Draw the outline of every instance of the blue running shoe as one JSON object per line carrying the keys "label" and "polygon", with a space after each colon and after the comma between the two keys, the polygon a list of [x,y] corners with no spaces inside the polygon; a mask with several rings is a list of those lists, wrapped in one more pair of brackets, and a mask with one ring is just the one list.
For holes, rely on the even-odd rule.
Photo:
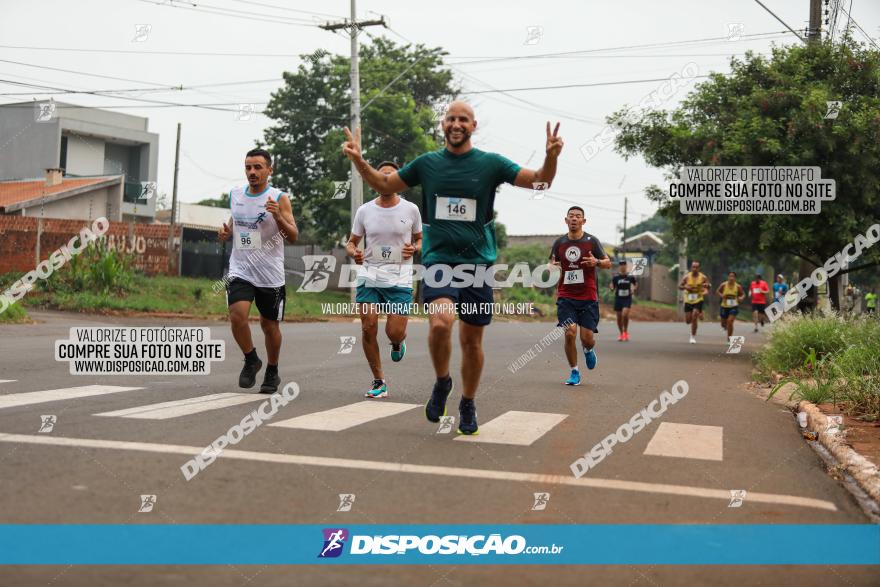
{"label": "blue running shoe", "polygon": [[391,357],[392,361],[396,362],[400,362],[404,358],[406,351],[406,345],[405,341],[398,344],[392,343],[391,347]]}
{"label": "blue running shoe", "polygon": [[584,349],[584,354],[586,362],[587,367],[591,370],[595,368],[597,363],[597,355],[594,348],[589,350]]}
{"label": "blue running shoe", "polygon": [[460,413],[460,420],[458,429],[458,433],[468,435],[474,435],[478,434],[477,415],[474,400],[462,397],[460,401],[459,409]]}
{"label": "blue running shoe", "polygon": [[580,385],[581,381],[579,370],[575,369],[572,369],[569,378],[564,382],[566,386],[567,385],[573,386]]}
{"label": "blue running shoe", "polygon": [[425,409],[426,418],[432,422],[439,422],[441,417],[446,415],[446,401],[454,386],[451,378],[447,378],[445,382],[437,381],[433,388],[431,398],[426,402]]}
{"label": "blue running shoe", "polygon": [[388,396],[386,383],[382,380],[377,379],[373,381],[372,388],[364,394],[366,398],[371,399],[387,398]]}

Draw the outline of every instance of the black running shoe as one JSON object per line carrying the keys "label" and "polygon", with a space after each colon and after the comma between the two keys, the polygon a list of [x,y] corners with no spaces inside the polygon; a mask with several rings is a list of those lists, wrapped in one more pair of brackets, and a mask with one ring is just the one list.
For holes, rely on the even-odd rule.
{"label": "black running shoe", "polygon": [[454,386],[450,377],[447,384],[437,381],[433,388],[431,397],[425,405],[425,413],[428,420],[432,422],[439,422],[441,417],[446,415],[446,401]]}
{"label": "black running shoe", "polygon": [[462,397],[459,406],[460,418],[458,431],[460,434],[471,435],[478,434],[478,429],[476,409],[474,400]]}
{"label": "black running shoe", "polygon": [[262,366],[262,361],[258,358],[254,361],[245,360],[245,364],[240,372],[239,381],[239,386],[243,388],[253,388],[256,382],[256,376]]}
{"label": "black running shoe", "polygon": [[260,393],[269,394],[276,393],[281,381],[277,369],[271,369],[267,368],[262,385],[261,384]]}

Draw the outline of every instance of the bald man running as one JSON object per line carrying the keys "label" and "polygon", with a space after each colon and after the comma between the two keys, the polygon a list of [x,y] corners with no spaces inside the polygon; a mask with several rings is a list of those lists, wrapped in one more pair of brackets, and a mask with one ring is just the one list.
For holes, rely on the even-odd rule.
{"label": "bald man running", "polygon": [[[536,170],[525,169],[498,154],[485,152],[472,146],[471,137],[478,125],[472,108],[461,100],[449,104],[442,125],[447,146],[439,150],[421,155],[396,172],[386,175],[371,167],[362,157],[360,145],[360,128],[354,134],[347,128],[343,151],[355,165],[364,180],[378,193],[396,193],[421,184],[424,196],[422,257],[426,275],[432,275],[431,265],[450,265],[457,275],[475,274],[475,266],[492,265],[497,258],[494,224],[494,199],[496,190],[502,182],[532,189],[540,181],[548,188],[555,177],[558,157],[563,146],[558,123],[552,133],[550,123],[546,127],[546,155],[542,167]],[[457,313],[460,319],[459,338],[462,351],[461,375],[463,385],[458,432],[464,434],[476,434],[478,430],[475,400],[484,360],[482,345],[483,328],[491,322],[492,287],[478,280],[471,287],[461,287],[461,280],[439,288],[423,283],[423,301],[429,304],[429,347],[437,379],[425,408],[426,418],[437,423],[446,413],[446,403],[453,387],[449,370],[452,328]]]}

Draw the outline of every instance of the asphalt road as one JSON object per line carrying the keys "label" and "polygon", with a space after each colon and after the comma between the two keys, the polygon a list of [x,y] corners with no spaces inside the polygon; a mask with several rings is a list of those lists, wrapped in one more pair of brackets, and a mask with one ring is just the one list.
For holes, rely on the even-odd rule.
{"label": "asphalt road", "polygon": [[[742,354],[729,354],[718,324],[703,324],[697,345],[689,345],[685,324],[660,323],[632,324],[630,343],[617,342],[615,325],[603,321],[598,339],[598,369],[584,372],[584,386],[562,386],[567,374],[561,339],[546,347],[513,373],[508,367],[552,331],[553,323],[495,322],[485,333],[486,364],[477,403],[482,435],[460,441],[425,420],[422,408],[434,380],[427,349],[427,323],[410,324],[407,357],[399,365],[384,359],[391,397],[372,403],[405,404],[398,413],[344,427],[352,416],[336,411],[283,426],[262,425],[233,448],[251,454],[289,455],[271,463],[260,457],[220,458],[188,482],[179,469],[187,457],[163,446],[204,447],[241,420],[260,401],[166,418],[95,415],[219,393],[236,393],[241,359],[225,322],[122,319],[38,312],[39,325],[0,326],[0,400],[0,518],[3,523],[48,523],[457,524],[869,523],[855,502],[801,438],[791,414],[775,404],[762,402],[742,389],[750,377],[751,357],[765,336],[737,324],[746,341]],[[877,570],[861,567],[683,567],[669,566],[563,567],[272,567],[231,565],[223,567],[63,567],[6,567],[0,574],[0,585],[307,585],[467,585],[505,582],[510,584],[731,585],[878,585]],[[71,376],[66,363],[54,360],[54,341],[67,337],[70,326],[210,325],[213,338],[225,338],[230,357],[205,376]],[[297,382],[302,393],[272,418],[272,424],[360,403],[371,378],[359,347],[358,323],[284,323],[281,380]],[[688,394],[575,483],[569,465],[679,380],[687,381]],[[16,394],[93,385],[132,387],[139,389],[2,408],[2,399]],[[821,536],[806,536],[800,544],[766,545],[770,549],[821,548]],[[152,512],[138,513],[142,493],[158,496]],[[339,354],[342,336],[357,336],[358,344],[350,354]],[[38,433],[42,414],[57,417],[52,433]],[[729,490],[747,490],[741,507],[729,507]],[[339,512],[339,493],[356,495],[351,511]],[[535,492],[551,494],[545,510],[533,510]],[[449,414],[457,417],[457,390],[449,401]],[[255,340],[263,358],[262,335],[254,324]],[[455,348],[452,373],[456,379],[460,356]],[[133,450],[132,442],[152,444]]]}

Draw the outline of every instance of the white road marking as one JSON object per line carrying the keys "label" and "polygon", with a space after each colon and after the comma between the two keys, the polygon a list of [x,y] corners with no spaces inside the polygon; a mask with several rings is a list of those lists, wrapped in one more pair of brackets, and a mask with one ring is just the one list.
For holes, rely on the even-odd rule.
{"label": "white road marking", "polygon": [[4,383],[15,382],[18,380],[4,380],[0,379],[0,383]]}
{"label": "white road marking", "polygon": [[[226,449],[217,458],[270,463],[404,473],[518,482],[542,485],[565,485],[589,488],[715,499],[727,503],[730,499],[730,488],[719,489],[596,478],[586,476],[579,478],[569,475],[554,475],[415,464],[271,453]],[[150,443],[13,434],[0,434],[0,442],[69,447],[124,450],[166,454],[178,454],[189,458],[201,452],[204,447]],[[830,511],[837,511],[835,504],[828,501],[791,495],[748,492],[748,503],[766,503],[813,508]]]}
{"label": "white road marking", "polygon": [[218,393],[209,395],[159,403],[109,412],[94,414],[96,416],[161,420],[184,416],[262,400],[267,400],[269,396],[264,394]]}
{"label": "white road marking", "polygon": [[719,461],[723,461],[723,428],[716,426],[708,426],[662,422],[648,444],[643,454],[649,455]]}
{"label": "white road marking", "polygon": [[127,387],[100,385],[84,386],[4,395],[0,395],[0,409],[15,407],[61,400],[77,399],[85,397],[143,389],[139,387]]}
{"label": "white road marking", "polygon": [[411,409],[418,407],[418,404],[410,404],[371,400],[364,401],[328,410],[304,415],[270,424],[269,426],[326,431],[340,431],[378,419],[398,414]]}
{"label": "white road marking", "polygon": [[568,416],[563,414],[517,411],[509,411],[479,426],[478,435],[458,435],[455,440],[470,442],[480,442],[515,445],[526,446],[530,445],[540,438]]}

